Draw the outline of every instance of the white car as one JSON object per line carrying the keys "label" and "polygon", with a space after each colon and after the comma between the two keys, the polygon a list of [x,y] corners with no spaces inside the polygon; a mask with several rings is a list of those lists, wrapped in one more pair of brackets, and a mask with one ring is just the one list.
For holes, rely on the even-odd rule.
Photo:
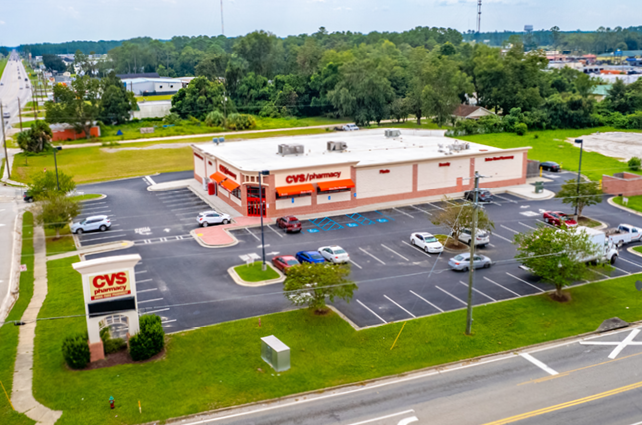
{"label": "white car", "polygon": [[212,210],[213,211],[207,211],[199,213],[196,219],[198,224],[203,227],[207,227],[208,225],[215,224],[227,224],[231,222],[231,216],[227,214],[217,212]]}
{"label": "white car", "polygon": [[[479,246],[483,247],[490,243],[490,235],[487,231],[477,229],[476,234],[475,246]],[[472,231],[469,229],[465,228],[460,232],[459,239],[462,242],[470,245]]]}
{"label": "white car", "polygon": [[91,216],[80,222],[76,222],[71,224],[70,229],[73,233],[77,234],[81,234],[85,232],[99,230],[103,232],[107,230],[111,227],[111,223],[109,218],[105,215],[99,215],[97,216]]}
{"label": "white car", "polygon": [[435,236],[429,233],[421,232],[416,233],[412,233],[410,237],[410,241],[413,246],[416,246],[428,253],[439,253],[443,252],[444,247],[436,238]]}
{"label": "white car", "polygon": [[342,248],[339,246],[327,246],[325,247],[319,247],[318,251],[326,260],[334,264],[345,263],[349,262],[350,260],[349,254]]}
{"label": "white car", "polygon": [[354,131],[359,130],[359,127],[355,124],[346,124],[348,125],[344,125],[343,128],[344,131]]}

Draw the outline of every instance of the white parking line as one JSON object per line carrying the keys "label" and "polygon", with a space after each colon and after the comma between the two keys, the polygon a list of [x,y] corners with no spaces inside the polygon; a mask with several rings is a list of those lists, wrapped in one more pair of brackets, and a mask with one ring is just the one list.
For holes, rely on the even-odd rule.
{"label": "white parking line", "polygon": [[368,307],[359,300],[357,298],[357,303],[358,303],[369,311],[385,324],[389,323],[387,322]]}
{"label": "white parking line", "polygon": [[108,236],[96,238],[87,239],[85,238],[81,239],[80,243],[87,242],[101,240],[113,238],[117,238],[123,236],[121,235],[114,235],[112,236]]}
{"label": "white parking line", "polygon": [[182,201],[169,203],[165,203],[164,207],[168,207],[171,209],[172,206],[176,206],[188,204],[192,204],[192,208],[195,208],[201,206],[199,205],[203,205],[202,209],[206,209],[210,210],[213,208],[198,198],[197,198],[192,201]]}
{"label": "white parking line", "polygon": [[136,271],[135,274],[138,274],[147,273],[147,270],[144,270],[140,271]]}
{"label": "white parking line", "polygon": [[505,290],[514,294],[518,297],[521,297],[521,295],[511,290],[496,282],[486,277],[484,277],[484,279],[504,289]]}
{"label": "white parking line", "polygon": [[394,254],[407,261],[411,261],[409,259],[383,244],[381,244],[382,247],[388,250]]}
{"label": "white parking line", "polygon": [[[143,293],[147,292],[156,291],[159,289],[157,288],[150,288],[152,289],[138,290],[135,292],[139,293]],[[151,280],[150,278],[149,280]],[[138,283],[140,283],[139,281]]]}
{"label": "white parking line", "polygon": [[602,273],[595,270],[592,270],[593,272],[602,276],[605,278],[607,278],[607,279],[611,277],[609,276],[608,276]]}
{"label": "white parking line", "polygon": [[502,199],[509,202],[513,203],[517,203],[518,202],[501,196],[496,194],[494,194],[494,196],[500,199]]}
{"label": "white parking line", "polygon": [[171,209],[169,210],[173,212],[177,211],[188,210],[192,210],[196,212],[196,211],[200,211],[201,209],[194,206],[189,206],[191,207],[187,207]]}
{"label": "white parking line", "polygon": [[348,261],[351,261],[349,262],[353,264],[360,269],[362,269],[362,267],[355,262],[352,259]]}
{"label": "white parking line", "polygon": [[[78,218],[82,216],[90,216],[97,213],[98,212],[94,212],[86,213],[82,212],[75,218]],[[103,211],[99,211],[102,213],[112,212],[110,211],[112,210],[107,210]]]}
{"label": "white parking line", "polygon": [[384,416],[372,419],[359,422],[350,424],[348,425],[361,425],[373,422],[391,418],[393,417],[411,413],[414,413],[414,410],[410,409],[412,410],[407,410],[402,412],[391,414]]}
{"label": "white parking line", "polygon": [[506,274],[528,285],[540,291],[541,292],[545,292],[545,291],[538,287],[528,282],[513,275],[507,272],[506,273]]}
{"label": "white parking line", "polygon": [[197,216],[199,211],[200,210],[195,210],[191,208],[190,208],[192,211],[173,213],[178,216],[183,215],[192,215]]}
{"label": "white parking line", "polygon": [[518,222],[518,224],[519,224],[533,230],[535,230],[537,229],[533,227],[525,224],[521,222]]}
{"label": "white parking line", "polygon": [[429,205],[443,211],[445,209],[443,208],[442,208],[436,205],[429,203],[426,204]]}
{"label": "white parking line", "polygon": [[[480,291],[473,287],[473,291],[474,291],[484,296],[494,302],[498,301]],[[466,287],[469,285],[461,281],[458,283],[460,283]]]}
{"label": "white parking line", "polygon": [[364,248],[359,247],[359,249],[367,255],[368,255],[376,260],[382,264],[385,265],[385,262],[384,262],[368,252],[363,249]]}
{"label": "white parking line", "polygon": [[619,268],[612,265],[610,266],[613,267],[615,269],[628,275],[632,274],[631,273],[625,270]]}
{"label": "white parking line", "polygon": [[444,312],[444,310],[435,305],[413,291],[411,289],[409,292],[416,296],[425,302],[441,312]]}
{"label": "white parking line", "polygon": [[419,211],[429,215],[433,215],[431,213],[427,211],[417,207],[413,205],[409,206]]}
{"label": "white parking line", "polygon": [[411,317],[416,318],[416,316],[406,309],[384,294],[384,297],[394,304],[407,313],[411,316]]}
{"label": "white parking line", "polygon": [[411,218],[413,218],[415,217],[411,215],[396,208],[394,208],[392,209]]}
{"label": "white parking line", "polygon": [[282,232],[279,232],[269,225],[266,227],[268,228],[278,235],[278,236],[282,238],[285,236],[280,233]]}
{"label": "white parking line", "polygon": [[146,312],[142,313],[142,315],[150,314],[155,313],[161,312],[163,311],[167,311],[171,309],[169,308],[164,308],[166,309],[162,309]]}
{"label": "white parking line", "polygon": [[625,259],[621,257],[619,257],[619,260],[624,261],[628,263],[636,266],[642,268],[642,265],[639,264]]}
{"label": "white parking line", "polygon": [[547,226],[554,227],[556,226],[550,225],[552,224],[546,222],[546,221],[540,219],[536,219],[536,221],[540,222],[546,225]]}
{"label": "white parking line", "polygon": [[258,241],[260,242],[261,240],[247,228],[244,229]]}
{"label": "white parking line", "polygon": [[[149,282],[153,280],[154,279],[146,279],[142,280],[137,280],[136,282],[137,284],[142,283]],[[137,291],[140,292],[142,291]]]}
{"label": "white parking line", "polygon": [[169,320],[161,321],[161,324],[165,324],[175,322],[178,320],[176,319],[171,319],[173,320]]}
{"label": "white parking line", "polygon": [[190,217],[188,218],[184,218],[178,219],[181,221],[192,221],[196,222],[196,218],[194,217]]}
{"label": "white parking line", "polygon": [[153,180],[151,176],[145,176],[145,178],[150,184],[151,185],[155,185],[155,181]]}
{"label": "white parking line", "polygon": [[516,234],[520,233],[519,232],[507,227],[503,225],[499,225],[503,228],[512,232]]}
{"label": "white parking line", "polygon": [[159,301],[164,299],[162,298],[156,298],[158,299],[153,299],[141,301],[138,301],[138,305],[139,304],[145,303]]}
{"label": "white parking line", "polygon": [[450,296],[455,299],[462,303],[462,304],[467,305],[467,303],[455,296],[446,291],[438,286],[435,286],[436,288]]}
{"label": "white parking line", "polygon": [[490,243],[488,245],[494,248],[496,247],[496,246]]}
{"label": "white parking line", "polygon": [[508,242],[509,242],[513,243],[512,242],[511,240],[500,235],[496,233],[492,233],[492,235]]}
{"label": "white parking line", "polygon": [[[111,208],[107,205],[103,206],[95,207],[86,208],[88,207],[83,207],[81,210],[82,212],[99,210],[103,210],[106,208]],[[109,209],[108,211],[110,211]]]}
{"label": "white parking line", "polygon": [[424,253],[422,254],[429,256],[427,257],[431,257],[432,256],[428,253],[405,241],[403,241],[401,242],[408,246],[414,249],[419,250],[419,252]]}
{"label": "white parking line", "polygon": [[545,364],[532,356],[526,353],[520,353],[520,356],[527,360],[536,366],[540,368],[545,371],[551,375],[558,375],[558,372],[549,367]]}

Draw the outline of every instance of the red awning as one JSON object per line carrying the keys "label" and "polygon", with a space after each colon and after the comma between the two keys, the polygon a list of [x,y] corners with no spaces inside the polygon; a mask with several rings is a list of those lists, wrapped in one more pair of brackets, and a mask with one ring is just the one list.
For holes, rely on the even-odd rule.
{"label": "red awning", "polygon": [[234,182],[228,179],[228,180],[223,181],[221,184],[224,188],[231,192],[240,187],[240,184]]}
{"label": "red awning", "polygon": [[309,194],[315,191],[313,184],[307,183],[305,184],[296,185],[284,187],[277,187],[276,190],[280,197],[284,197],[305,194]]}
{"label": "red awning", "polygon": [[228,177],[225,176],[219,172],[213,173],[215,174],[210,175],[210,179],[211,179],[215,181],[220,184],[223,181]]}
{"label": "red awning", "polygon": [[350,179],[343,179],[345,180],[340,180],[328,182],[321,182],[317,184],[318,188],[322,191],[331,191],[336,190],[349,189],[355,187],[354,182]]}

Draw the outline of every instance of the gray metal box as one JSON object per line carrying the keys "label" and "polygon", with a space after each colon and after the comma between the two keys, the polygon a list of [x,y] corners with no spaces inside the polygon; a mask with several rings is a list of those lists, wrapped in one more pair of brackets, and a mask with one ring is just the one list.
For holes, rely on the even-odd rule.
{"label": "gray metal box", "polygon": [[290,348],[274,336],[273,335],[261,338],[262,341],[261,354],[262,359],[272,366],[275,371],[279,372],[288,370],[290,367]]}

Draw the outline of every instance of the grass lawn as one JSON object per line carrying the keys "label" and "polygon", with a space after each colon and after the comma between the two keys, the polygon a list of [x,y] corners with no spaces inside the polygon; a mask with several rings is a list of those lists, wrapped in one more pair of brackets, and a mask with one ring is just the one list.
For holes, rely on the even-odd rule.
{"label": "grass lawn", "polygon": [[77,250],[69,227],[67,224],[60,232],[60,237],[56,239],[56,233],[54,229],[45,229],[46,243],[46,252],[47,256],[68,252]]}
{"label": "grass lawn", "polygon": [[71,197],[70,199],[72,200],[79,201],[83,201],[101,198],[103,196],[100,194],[82,194],[84,195],[79,195]]}
{"label": "grass lawn", "polygon": [[[81,317],[39,322],[36,330],[34,374],[34,391],[36,399],[51,408],[65,411],[58,424],[113,424],[149,422],[244,403],[256,401],[404,372],[557,339],[595,330],[603,320],[616,316],[630,322],[642,319],[641,298],[634,286],[638,274],[571,289],[572,302],[562,304],[551,300],[546,294],[518,299],[474,308],[474,336],[464,336],[466,310],[461,310],[408,321],[393,351],[389,350],[402,325],[398,322],[357,332],[334,313],[319,317],[304,309],[263,316],[259,328],[256,318],[225,323],[169,336],[165,358],[151,363],[125,365],[90,371],[70,371],[65,367],[60,345],[66,336],[86,331],[85,319]],[[40,313],[40,318],[84,314],[80,275],[71,268],[71,263],[80,261],[76,257],[48,262],[49,294]],[[260,337],[275,335],[291,348],[291,370],[276,374],[260,359]],[[110,416],[106,400],[110,395],[116,398],[116,409]],[[142,416],[138,410],[138,400],[142,403]]]}
{"label": "grass lawn", "polygon": [[171,100],[173,96],[172,94],[168,94],[170,95],[165,95],[145,96],[136,96],[137,103],[138,102],[151,101]]}
{"label": "grass lawn", "polygon": [[2,75],[7,63],[8,59],[5,58],[5,59],[0,60],[0,76]]}
{"label": "grass lawn", "polygon": [[639,196],[630,196],[628,197],[628,201],[626,205],[623,204],[622,197],[618,196],[614,197],[613,200],[616,204],[626,207],[639,212],[642,212],[642,195],[637,195]]}
{"label": "grass lawn", "polygon": [[592,227],[590,228],[601,226],[599,225],[603,224],[595,220],[583,216],[579,218],[578,223],[581,226]]}
{"label": "grass lawn", "polygon": [[[23,216],[23,224],[22,229],[23,241],[21,255],[21,264],[27,265],[27,271],[20,274],[19,291],[19,297],[8,316],[7,321],[20,320],[33,295],[34,273],[33,266],[34,262],[33,235],[33,214],[27,211]],[[13,380],[14,366],[17,353],[18,337],[20,327],[14,326],[11,322],[0,327],[0,380],[9,395],[11,395]],[[20,425],[25,424],[34,424],[35,422],[24,415],[16,412],[12,409],[3,391],[0,390],[0,423]]]}
{"label": "grass lawn", "polygon": [[[456,137],[459,139],[500,148],[511,148],[527,146],[533,147],[528,154],[529,159],[542,161],[554,161],[561,164],[564,170],[577,171],[579,162],[579,147],[564,141],[568,138],[574,138],[599,132],[623,131],[608,127],[600,127],[591,129],[571,130],[561,130],[529,131],[525,136],[519,136],[514,133],[502,133]],[[583,151],[582,173],[592,180],[600,180],[603,174],[611,175],[618,172],[629,171],[627,164],[615,158],[608,157],[598,153]]]}
{"label": "grass lawn", "polygon": [[265,271],[262,270],[262,261],[258,261],[253,263],[249,266],[245,265],[240,265],[234,268],[240,278],[247,282],[258,282],[273,279],[275,279],[279,277],[278,273],[268,266],[267,265]]}

